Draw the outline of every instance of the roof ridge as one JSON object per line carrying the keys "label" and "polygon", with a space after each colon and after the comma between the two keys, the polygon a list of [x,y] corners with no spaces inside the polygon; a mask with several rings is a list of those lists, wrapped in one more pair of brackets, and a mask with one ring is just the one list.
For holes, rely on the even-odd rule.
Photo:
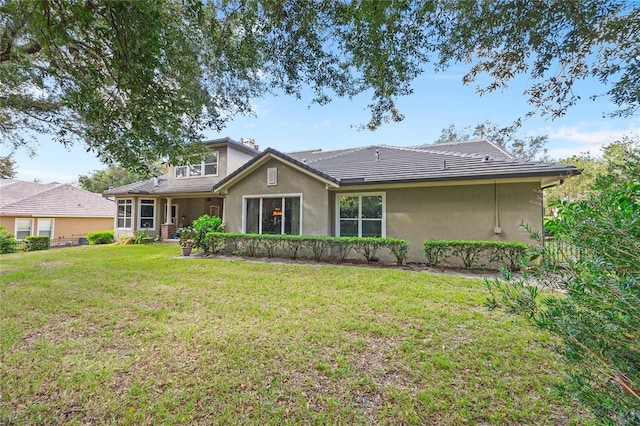
{"label": "roof ridge", "polygon": [[430,146],[426,144],[424,149],[419,146],[413,147],[400,147],[388,145],[380,145],[386,147],[401,150],[417,152],[423,152],[432,154],[454,156],[452,157],[485,159],[488,155],[491,160],[498,160],[508,162],[516,162],[524,164],[537,163],[548,163],[542,160],[526,160],[510,157],[493,156],[489,154],[473,153],[467,153],[455,151],[433,150],[425,147]]}
{"label": "roof ridge", "polygon": [[381,145],[368,145],[370,146],[361,147],[357,147],[349,149],[349,148],[332,155],[312,160],[308,160],[303,164],[312,164],[324,160],[337,158],[351,153],[356,152],[375,147]]}
{"label": "roof ridge", "polygon": [[472,139],[464,140],[456,142],[434,143],[422,145],[425,146],[439,146],[468,144],[469,143],[485,142],[491,145],[496,149],[505,154],[506,158],[515,158],[510,154],[503,148],[491,140],[487,138],[481,138],[477,139]]}

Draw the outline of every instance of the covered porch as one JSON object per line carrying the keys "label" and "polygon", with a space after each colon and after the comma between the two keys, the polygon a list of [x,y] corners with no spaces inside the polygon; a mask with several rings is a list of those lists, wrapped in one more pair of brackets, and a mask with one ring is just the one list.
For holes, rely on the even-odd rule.
{"label": "covered porch", "polygon": [[159,199],[160,210],[162,214],[160,229],[160,236],[162,241],[169,241],[177,239],[177,230],[182,227],[187,226],[191,226],[193,221],[199,217],[206,214],[212,216],[223,217],[224,200],[220,197],[212,195],[199,197],[189,196],[177,196],[167,196]]}

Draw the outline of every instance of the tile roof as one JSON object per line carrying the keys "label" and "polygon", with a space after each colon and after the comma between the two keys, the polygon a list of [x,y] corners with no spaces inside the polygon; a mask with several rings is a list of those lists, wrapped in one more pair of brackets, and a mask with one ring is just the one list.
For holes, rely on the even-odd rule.
{"label": "tile roof", "polygon": [[485,139],[481,139],[479,140],[472,140],[448,143],[444,143],[423,145],[412,147],[419,149],[428,149],[433,151],[450,152],[464,153],[483,154],[487,154],[493,157],[497,157],[514,158],[514,157],[495,144]]}
{"label": "tile roof", "polygon": [[211,192],[211,183],[203,184],[194,184],[192,179],[188,179],[182,182],[176,183],[176,181],[169,187],[168,175],[164,175],[159,177],[137,182],[130,184],[114,188],[104,191],[103,195],[107,196],[124,195],[128,194],[135,195],[145,195],[170,194],[193,193],[204,193]]}
{"label": "tile roof", "polygon": [[253,164],[260,164],[268,155],[292,163],[321,178],[333,182],[342,187],[349,185],[402,183],[440,181],[534,177],[558,177],[580,173],[573,165],[536,161],[527,161],[515,159],[487,141],[472,141],[466,143],[442,145],[433,149],[432,145],[413,147],[400,147],[385,145],[378,145],[324,152],[316,150],[284,154],[269,148],[213,187],[214,192],[230,185],[244,173],[250,171]]}
{"label": "tile roof", "polygon": [[2,179],[0,183],[0,216],[44,216],[57,217],[61,216],[82,217],[113,217],[115,213],[115,202],[104,198],[99,194],[94,193],[66,184],[52,183],[48,184]]}

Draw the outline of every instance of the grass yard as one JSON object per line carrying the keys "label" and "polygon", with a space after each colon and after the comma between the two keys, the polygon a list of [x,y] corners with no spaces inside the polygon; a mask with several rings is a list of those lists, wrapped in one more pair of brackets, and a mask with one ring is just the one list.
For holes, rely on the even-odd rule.
{"label": "grass yard", "polygon": [[548,350],[549,338],[532,330],[523,321],[500,312],[489,312],[483,304],[487,296],[481,280],[394,269],[286,264],[180,258],[177,245],[91,246],[0,256],[0,424],[457,424],[584,424],[590,421],[581,409],[552,390],[561,378],[558,365]]}

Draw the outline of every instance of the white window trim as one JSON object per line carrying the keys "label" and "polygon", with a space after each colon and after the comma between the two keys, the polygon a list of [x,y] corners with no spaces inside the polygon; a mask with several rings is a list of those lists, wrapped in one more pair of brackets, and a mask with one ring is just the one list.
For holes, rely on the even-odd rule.
{"label": "white window trim", "polygon": [[[282,194],[268,194],[246,195],[243,196],[242,209],[242,233],[246,235],[246,218],[247,200],[250,199],[276,198],[295,197],[299,197],[300,201],[300,234],[297,235],[304,235],[303,227],[304,207],[304,198],[302,193],[284,193]],[[259,233],[262,234],[262,202],[260,202],[259,221]]]}
{"label": "white window trim", "polygon": [[[139,198],[138,201],[138,221],[137,219],[138,230],[144,230],[155,231],[156,227],[157,217],[157,199],[153,198]],[[142,202],[144,200],[153,200],[153,227],[145,228],[142,226],[142,222],[143,218],[141,214]],[[146,204],[149,205],[151,204]]]}
{"label": "white window trim", "polygon": [[33,236],[34,234],[34,220],[31,218],[16,218],[14,222],[14,234],[16,238],[17,241],[22,241],[22,239],[18,239],[17,232],[18,234],[18,221],[29,221],[31,222],[30,227],[30,232],[29,236]]}
{"label": "white window trim", "polygon": [[[205,174],[205,164],[215,164],[213,163],[207,163],[204,159],[200,163],[190,164],[184,165],[174,166],[174,179],[189,179],[209,177],[215,177],[219,176],[220,162],[219,157],[220,159],[219,151],[213,150],[210,155],[215,155],[216,159],[215,163],[216,165],[216,174]],[[195,165],[200,165],[202,173],[201,175],[193,176],[189,176],[189,168]],[[181,177],[176,176],[176,169],[179,167],[187,167],[187,176],[179,176]]]}
{"label": "white window trim", "polygon": [[[360,197],[365,196],[382,196],[382,202],[381,235],[382,238],[386,238],[386,192],[363,192],[361,193],[336,193],[335,202],[335,235],[339,237],[340,235],[340,206],[339,199],[343,196],[352,197],[356,196]],[[359,206],[358,229],[358,236],[362,237],[362,227],[361,225],[362,221],[361,214],[362,204],[360,201]]]}
{"label": "white window trim", "polygon": [[[119,198],[121,199],[116,199],[116,208],[115,219],[114,228],[117,230],[130,230],[133,228],[135,217],[134,205],[133,198]],[[118,227],[118,212],[119,202],[122,201],[129,201],[131,206],[131,227]]]}
{"label": "white window trim", "polygon": [[49,220],[51,220],[51,232],[50,239],[53,239],[54,237],[55,219],[53,218],[38,218],[37,225],[37,233],[39,236],[40,230],[40,221]]}

